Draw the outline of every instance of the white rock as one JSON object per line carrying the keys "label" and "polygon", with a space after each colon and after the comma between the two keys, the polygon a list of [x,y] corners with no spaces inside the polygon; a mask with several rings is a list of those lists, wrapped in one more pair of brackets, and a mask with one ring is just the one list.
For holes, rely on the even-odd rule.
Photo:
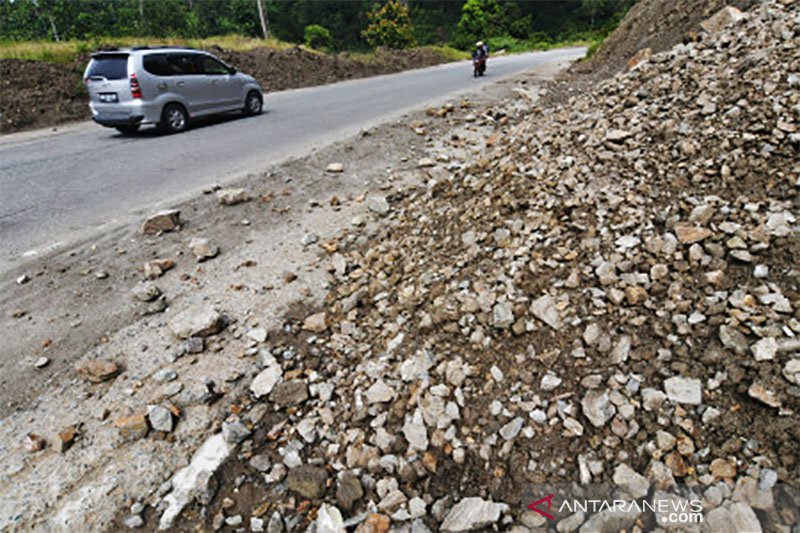
{"label": "white rock", "polygon": [[673,402],[684,404],[698,405],[702,403],[702,382],[698,379],[679,377],[681,376],[675,376],[664,380],[665,391],[669,400]]}
{"label": "white rock", "polygon": [[503,439],[507,441],[511,440],[517,437],[522,428],[524,422],[521,417],[517,417],[512,420],[503,426],[500,430],[500,434]]}
{"label": "white rock", "polygon": [[319,240],[319,236],[314,233],[306,233],[302,238],[300,243],[304,246],[308,246],[312,244],[317,243]]}
{"label": "white rock", "polygon": [[189,242],[189,247],[196,259],[201,262],[203,261],[217,256],[219,252],[219,247],[211,243],[208,238],[196,237]]}
{"label": "white rock", "polygon": [[500,369],[495,365],[493,365],[490,369],[490,373],[492,377],[495,381],[499,383],[503,381],[504,377],[504,374],[501,369]]}
{"label": "white rock", "polygon": [[663,402],[667,399],[667,395],[662,392],[662,391],[650,388],[646,388],[641,390],[642,398],[642,405],[646,411],[651,411],[659,409]]}
{"label": "white rock", "polygon": [[220,189],[216,194],[218,200],[221,205],[231,206],[248,201],[248,196],[244,189],[240,188],[233,188],[229,189]]}
{"label": "white rock", "polygon": [[595,427],[602,427],[613,417],[616,412],[616,407],[610,401],[609,396],[607,391],[595,390],[589,390],[581,401],[583,413]]}
{"label": "white rock", "polygon": [[426,512],[427,505],[423,499],[419,497],[413,497],[408,503],[409,512],[412,518],[419,518],[425,516]]}
{"label": "white rock", "polygon": [[383,215],[387,214],[390,210],[390,206],[387,200],[384,196],[376,195],[370,195],[367,199],[367,208],[371,211],[378,214]]}
{"label": "white rock", "polygon": [[641,513],[637,510],[636,506],[620,507],[613,510],[605,509],[591,516],[579,529],[579,533],[590,533],[629,530]]}
{"label": "white rock", "polygon": [[164,510],[159,522],[159,530],[166,530],[170,528],[177,517],[194,496],[194,491],[200,477],[205,476],[210,472],[214,472],[235,449],[235,445],[228,443],[220,432],[207,439],[193,456],[189,464],[175,474],[171,480],[172,491],[163,498]]}
{"label": "white rock", "polygon": [[446,532],[457,532],[474,531],[489,527],[494,524],[499,520],[502,513],[507,512],[509,508],[507,504],[487,501],[477,497],[470,497],[463,499],[459,502],[449,511],[441,525],[441,531]]}
{"label": "white rock", "polygon": [[163,406],[157,405],[150,405],[148,408],[148,418],[150,425],[154,430],[164,432],[171,432],[173,429],[173,420],[171,411]]}
{"label": "white rock", "polygon": [[264,531],[264,520],[260,518],[254,517],[250,517],[250,531],[254,533],[260,533]]}
{"label": "white rock", "polygon": [[700,23],[702,29],[709,33],[715,33],[719,32],[727,26],[737,22],[746,17],[740,10],[732,6],[725,6],[717,11],[714,15],[705,20]]}
{"label": "white rock", "polygon": [[540,388],[545,391],[551,391],[558,387],[562,383],[562,379],[558,377],[558,376],[551,372],[547,372],[542,378],[540,384]]}
{"label": "white rock", "polygon": [[774,359],[778,350],[778,343],[776,339],[772,337],[766,337],[761,339],[750,347],[756,361],[766,361]]}
{"label": "white rock", "polygon": [[426,451],[428,447],[428,440],[427,431],[421,410],[417,408],[412,416],[407,414],[403,428],[403,432],[406,439],[409,443],[410,448],[420,451]]}
{"label": "white rock", "polygon": [[631,136],[631,134],[628,130],[614,129],[613,128],[607,130],[605,134],[605,139],[612,142],[619,142]]}
{"label": "white rock", "polygon": [[800,385],[800,359],[794,358],[789,360],[783,368],[782,373],[787,380],[796,385]]}
{"label": "white rock", "polygon": [[638,473],[626,464],[622,463],[616,467],[613,476],[613,480],[615,484],[625,490],[632,498],[636,499],[644,497],[649,491],[650,484],[646,477]]}
{"label": "white rock", "polygon": [[391,401],[394,397],[394,390],[386,384],[383,380],[377,380],[366,392],[367,402],[371,404],[374,403],[383,403]]}
{"label": "white rock", "polygon": [[177,338],[185,339],[192,337],[205,337],[217,333],[223,328],[225,320],[223,316],[215,309],[211,307],[199,306],[195,306],[174,317],[170,322],[169,327]]}
{"label": "white rock", "polygon": [[622,335],[614,346],[611,353],[611,362],[614,364],[621,364],[628,360],[631,348],[631,337],[628,335]]}
{"label": "white rock", "polygon": [[282,379],[282,368],[277,363],[266,368],[259,373],[250,385],[250,388],[256,398],[260,398],[269,394],[270,394],[274,387]]}
{"label": "white rock", "polygon": [[615,244],[620,251],[624,251],[635,247],[639,245],[641,241],[638,237],[631,235],[625,235],[618,238],[615,242]]}
{"label": "white rock", "polygon": [[594,270],[602,286],[610,285],[618,281],[617,269],[616,269],[615,265],[609,262],[603,262]]}
{"label": "white rock", "polygon": [[585,520],[585,513],[582,511],[579,511],[559,520],[556,526],[556,531],[559,533],[572,533],[576,531]]}
{"label": "white rock", "polygon": [[534,316],[555,330],[559,330],[561,326],[558,311],[555,300],[550,295],[545,295],[533,301],[531,305],[531,311]]}
{"label": "white rock", "polygon": [[341,513],[337,507],[323,502],[317,512],[317,518],[313,524],[308,529],[308,533],[346,533],[344,522]]}
{"label": "white rock", "polygon": [[729,503],[723,506],[711,510],[705,516],[704,524],[707,531],[745,531],[749,533],[760,533],[763,531],[759,521],[752,508],[745,503],[741,502],[737,503]]}
{"label": "white rock", "polygon": [[578,437],[583,435],[584,431],[584,428],[582,424],[574,418],[570,417],[564,418],[563,424],[565,428],[569,433],[569,435]]}
{"label": "white rock", "polygon": [[505,302],[498,302],[493,309],[493,325],[497,328],[506,328],[512,325],[515,321],[515,317],[509,304]]}
{"label": "white rock", "polygon": [[588,346],[592,346],[597,343],[599,339],[602,332],[600,328],[596,323],[592,322],[585,329],[583,333],[582,337],[584,341]]}
{"label": "white rock", "polygon": [[262,343],[266,341],[268,334],[265,328],[259,328],[261,327],[252,329],[247,332],[247,337],[257,342]]}

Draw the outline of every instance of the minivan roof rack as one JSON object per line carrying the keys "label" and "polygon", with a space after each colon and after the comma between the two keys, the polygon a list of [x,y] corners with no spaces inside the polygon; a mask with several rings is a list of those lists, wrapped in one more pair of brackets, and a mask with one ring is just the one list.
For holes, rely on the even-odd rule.
{"label": "minivan roof rack", "polygon": [[176,45],[165,45],[151,46],[148,45],[144,46],[137,46],[130,49],[135,50],[159,49],[178,49],[195,50],[195,48],[186,46]]}
{"label": "minivan roof rack", "polygon": [[144,50],[173,49],[196,50],[195,48],[185,46],[173,45],[161,45],[157,46],[144,46],[122,47],[102,49],[93,52],[91,55],[120,52],[127,52]]}

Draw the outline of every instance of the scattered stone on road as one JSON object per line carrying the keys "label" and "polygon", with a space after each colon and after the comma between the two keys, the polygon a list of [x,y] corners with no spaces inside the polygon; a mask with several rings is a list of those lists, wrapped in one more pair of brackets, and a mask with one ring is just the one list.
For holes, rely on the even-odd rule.
{"label": "scattered stone on road", "polygon": [[189,242],[189,248],[199,263],[208,259],[216,257],[219,253],[219,247],[211,243],[208,238],[196,237]]}
{"label": "scattered stone on road", "polygon": [[141,230],[144,235],[153,235],[165,232],[169,232],[180,228],[181,224],[180,215],[180,211],[176,209],[169,209],[158,212],[146,219]]}
{"label": "scattered stone on road", "polygon": [[173,318],[169,323],[169,327],[175,336],[181,339],[188,339],[192,337],[206,337],[218,333],[224,329],[226,320],[224,316],[214,308],[200,305],[197,305],[186,310]]}
{"label": "scattered stone on road", "polygon": [[99,383],[111,380],[121,372],[118,364],[109,360],[83,360],[76,363],[75,368],[78,375],[83,379],[92,383]]}
{"label": "scattered stone on road", "polygon": [[232,188],[230,189],[222,189],[216,192],[217,198],[220,205],[229,206],[233,206],[248,201],[249,198],[246,192],[243,188]]}

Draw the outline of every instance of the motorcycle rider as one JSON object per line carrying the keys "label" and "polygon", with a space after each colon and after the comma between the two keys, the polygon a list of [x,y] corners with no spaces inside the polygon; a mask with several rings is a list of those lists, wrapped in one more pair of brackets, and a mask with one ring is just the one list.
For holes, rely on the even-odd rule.
{"label": "motorcycle rider", "polygon": [[488,58],[489,52],[488,44],[487,46],[483,41],[479,41],[475,43],[475,48],[472,53],[473,65],[480,64],[480,67],[476,67],[475,76],[482,75],[485,70],[486,66],[486,62]]}
{"label": "motorcycle rider", "polygon": [[483,59],[488,58],[489,52],[489,47],[482,41],[478,41],[475,45],[475,49],[472,53],[472,59]]}

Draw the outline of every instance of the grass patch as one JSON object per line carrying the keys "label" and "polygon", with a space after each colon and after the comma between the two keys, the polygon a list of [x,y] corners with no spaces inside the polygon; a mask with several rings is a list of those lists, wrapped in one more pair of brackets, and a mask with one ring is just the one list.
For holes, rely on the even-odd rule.
{"label": "grass patch", "polygon": [[605,39],[597,39],[589,44],[585,58],[587,60],[592,58],[600,49]]}
{"label": "grass patch", "polygon": [[64,41],[60,42],[42,41],[0,41],[0,59],[13,59],[30,60],[60,63],[70,63],[82,55],[101,49],[121,47],[171,45],[205,49],[215,46],[234,51],[245,51],[258,48],[285,49],[291,48],[296,45],[272,39],[266,40],[234,35],[223,36],[200,39],[168,38],[140,38],[134,37],[110,38],[82,41]]}
{"label": "grass patch", "polygon": [[446,62],[454,62],[469,59],[471,54],[448,46],[435,46],[434,45],[422,47],[424,48],[439,53],[443,57]]}
{"label": "grass patch", "polygon": [[[102,49],[142,46],[156,46],[165,45],[186,46],[199,49],[208,49],[214,46],[233,51],[247,51],[260,48],[268,48],[278,50],[293,48],[297,45],[272,39],[268,40],[258,39],[236,35],[229,35],[202,39],[166,38],[140,38],[130,37],[58,42],[46,41],[0,41],[0,59],[34,60],[55,63],[71,63],[83,55]],[[422,48],[439,53],[446,62],[450,62],[468,59],[470,54],[447,46],[427,46]],[[367,63],[375,61],[379,52],[372,51],[363,53],[345,52],[346,57]],[[300,46],[312,53],[324,54],[325,52]]]}
{"label": "grass patch", "polygon": [[[410,49],[408,50],[421,50],[430,51],[441,56],[444,62],[452,62],[470,59],[469,53],[447,46],[439,46],[429,45]],[[367,52],[340,52],[346,58],[368,64],[381,61],[381,55],[384,50],[379,49]],[[402,50],[387,50],[385,51],[394,52],[402,52]]]}

